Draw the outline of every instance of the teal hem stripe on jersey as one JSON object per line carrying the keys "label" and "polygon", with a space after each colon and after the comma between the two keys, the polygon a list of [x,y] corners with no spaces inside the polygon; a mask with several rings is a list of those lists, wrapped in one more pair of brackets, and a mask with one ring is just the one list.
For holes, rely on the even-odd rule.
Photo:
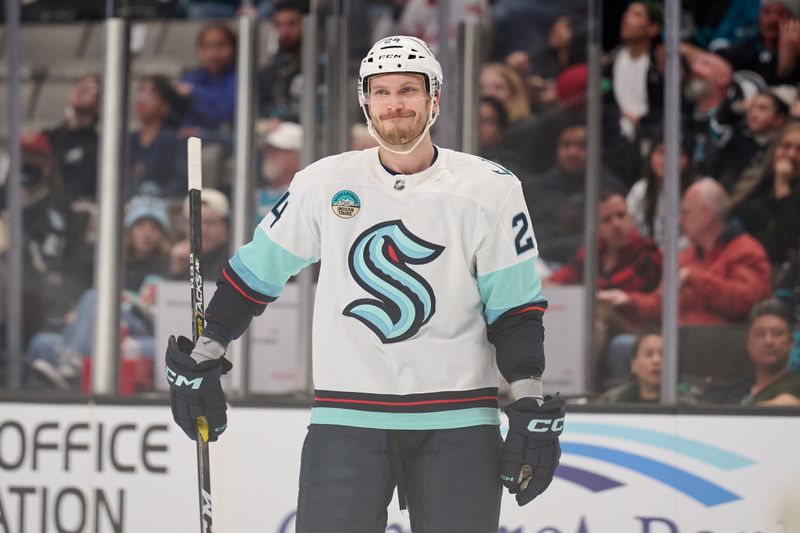
{"label": "teal hem stripe on jersey", "polygon": [[499,408],[479,408],[423,413],[395,413],[373,412],[337,408],[315,407],[311,411],[311,424],[327,424],[376,429],[418,430],[441,429],[451,429],[481,425],[499,425]]}
{"label": "teal hem stripe on jersey", "polygon": [[258,227],[251,242],[239,249],[235,256],[230,260],[230,264],[242,280],[253,290],[271,297],[278,297],[288,279],[313,262],[313,259],[304,259],[293,254],[272,240],[262,229]]}
{"label": "teal hem stripe on jersey", "polygon": [[497,318],[507,311],[519,306],[545,300],[541,292],[541,279],[536,269],[535,258],[530,258],[506,268],[483,275],[479,275],[477,279],[479,291],[484,302],[486,319],[490,326]]}

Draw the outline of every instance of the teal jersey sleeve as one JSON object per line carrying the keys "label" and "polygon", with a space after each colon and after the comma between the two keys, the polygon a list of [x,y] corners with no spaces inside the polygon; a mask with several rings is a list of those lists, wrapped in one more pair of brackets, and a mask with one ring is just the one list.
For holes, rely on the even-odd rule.
{"label": "teal jersey sleeve", "polygon": [[480,245],[476,253],[477,277],[478,288],[483,302],[486,321],[490,326],[502,315],[509,310],[546,301],[541,292],[541,279],[537,269],[538,248],[531,219],[524,201],[520,184],[516,182],[509,190],[500,204],[488,212],[485,226]]}
{"label": "teal jersey sleeve", "polygon": [[288,280],[307,266],[318,261],[320,252],[319,237],[319,227],[313,199],[313,190],[306,185],[303,173],[299,173],[288,190],[275,204],[269,213],[264,217],[255,230],[253,239],[238,250],[229,262],[230,266],[244,283],[251,289],[272,299],[277,298]]}

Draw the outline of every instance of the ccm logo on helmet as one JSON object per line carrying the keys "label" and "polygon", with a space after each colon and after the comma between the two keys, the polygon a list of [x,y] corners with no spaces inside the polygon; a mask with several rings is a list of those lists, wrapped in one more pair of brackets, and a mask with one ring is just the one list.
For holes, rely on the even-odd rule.
{"label": "ccm logo on helmet", "polygon": [[549,431],[558,432],[562,431],[564,423],[564,416],[556,419],[532,419],[529,423],[527,429],[532,432],[545,432]]}
{"label": "ccm logo on helmet", "polygon": [[382,55],[378,56],[378,59],[391,59],[402,58],[403,56],[399,54],[384,54],[386,55]]}

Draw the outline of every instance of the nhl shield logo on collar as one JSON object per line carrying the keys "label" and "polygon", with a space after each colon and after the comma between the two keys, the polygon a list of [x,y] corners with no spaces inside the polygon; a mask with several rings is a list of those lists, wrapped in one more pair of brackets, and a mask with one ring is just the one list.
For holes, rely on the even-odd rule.
{"label": "nhl shield logo on collar", "polygon": [[349,190],[342,190],[335,194],[332,200],[331,206],[333,211],[338,217],[346,219],[354,217],[359,211],[361,206],[359,197],[353,192]]}

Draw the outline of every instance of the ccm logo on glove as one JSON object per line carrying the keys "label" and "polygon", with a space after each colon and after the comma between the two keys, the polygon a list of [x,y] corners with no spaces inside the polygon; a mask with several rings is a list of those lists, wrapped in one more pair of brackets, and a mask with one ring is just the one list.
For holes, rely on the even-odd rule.
{"label": "ccm logo on glove", "polygon": [[562,398],[548,399],[540,405],[535,397],[524,397],[509,405],[506,411],[509,419],[509,429],[503,447],[501,457],[501,481],[511,493],[516,495],[516,499],[519,505],[525,505],[547,489],[551,482],[559,462],[561,452],[559,438],[564,428],[565,410],[565,402]]}
{"label": "ccm logo on glove", "polygon": [[224,356],[227,347],[212,339],[201,336],[196,347],[189,338],[170,336],[166,353],[166,377],[170,386],[170,396],[173,418],[190,439],[195,439],[197,435],[197,421],[199,417],[205,417],[209,430],[209,441],[215,441],[227,428],[227,406],[224,393],[219,379],[233,367]]}
{"label": "ccm logo on glove", "polygon": [[548,432],[546,431],[560,432],[563,430],[564,420],[564,416],[556,419],[534,419],[530,421],[527,429],[532,432]]}
{"label": "ccm logo on glove", "polygon": [[166,375],[168,382],[176,386],[176,387],[189,386],[196,391],[201,387],[203,379],[201,376],[191,380],[179,374],[170,368],[166,366]]}

